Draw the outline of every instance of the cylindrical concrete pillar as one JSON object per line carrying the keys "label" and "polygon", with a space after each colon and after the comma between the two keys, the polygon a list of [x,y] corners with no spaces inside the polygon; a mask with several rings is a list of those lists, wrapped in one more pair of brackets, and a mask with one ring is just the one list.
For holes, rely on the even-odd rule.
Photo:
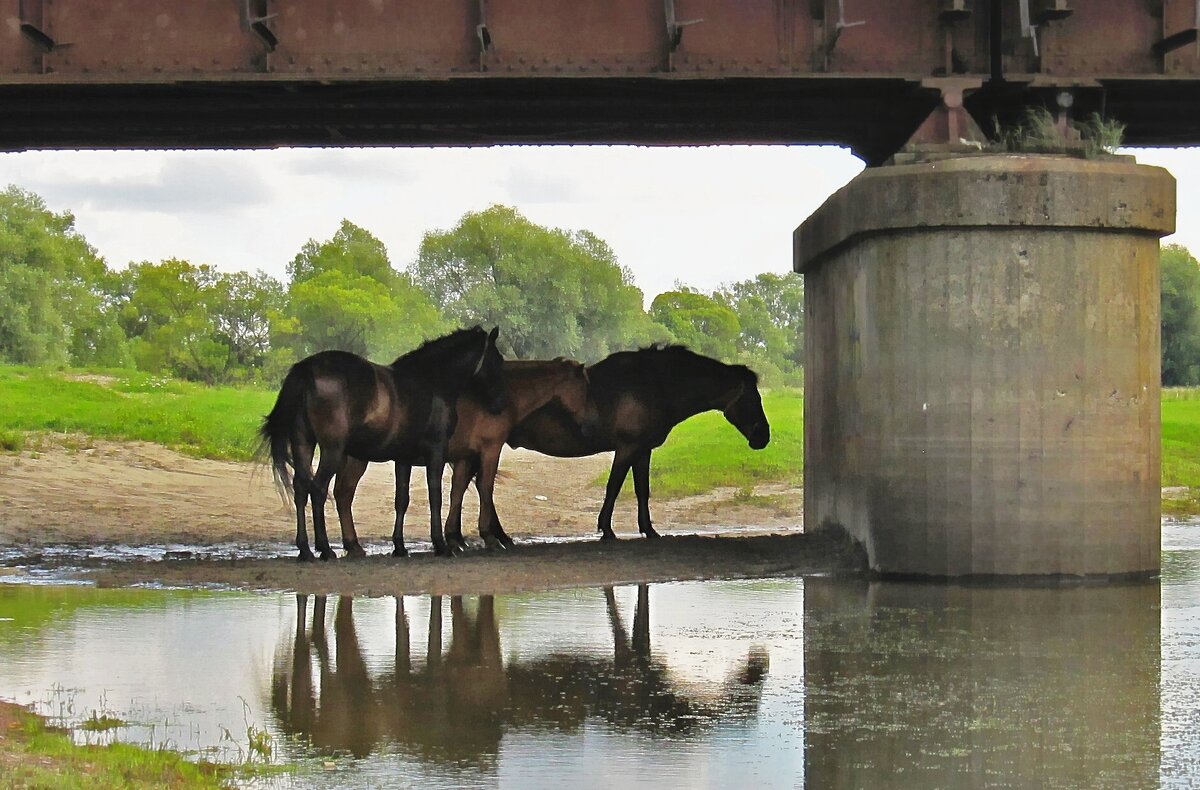
{"label": "cylindrical concrete pillar", "polygon": [[795,232],[795,269],[805,274],[807,353],[805,408],[805,528],[838,524],[864,544],[872,569],[887,574],[949,577],[1005,575],[1136,575],[1157,573],[1160,560],[1160,372],[1158,238],[1174,229],[1174,180],[1167,171],[1121,159],[1085,160],[1067,157],[981,155],[867,170],[828,200]]}

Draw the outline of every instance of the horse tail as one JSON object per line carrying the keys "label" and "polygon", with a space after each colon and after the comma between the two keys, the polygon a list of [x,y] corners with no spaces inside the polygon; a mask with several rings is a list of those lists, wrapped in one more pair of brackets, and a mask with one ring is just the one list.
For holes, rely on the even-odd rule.
{"label": "horse tail", "polygon": [[264,418],[258,434],[261,438],[260,455],[265,457],[269,454],[274,480],[281,497],[286,501],[291,501],[294,491],[290,467],[294,468],[290,439],[298,420],[306,420],[304,412],[307,393],[311,390],[312,374],[308,367],[298,363],[292,366],[284,380],[273,409]]}

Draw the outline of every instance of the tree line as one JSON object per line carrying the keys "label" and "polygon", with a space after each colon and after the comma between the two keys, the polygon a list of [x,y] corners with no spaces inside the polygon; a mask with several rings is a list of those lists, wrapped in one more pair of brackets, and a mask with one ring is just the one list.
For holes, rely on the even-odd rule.
{"label": "tree line", "polygon": [[308,240],[288,265],[285,282],[261,272],[221,272],[206,264],[177,259],[138,262],[116,271],[77,230],[71,212],[54,213],[38,195],[12,185],[0,194],[0,362],[30,365],[130,368],[208,383],[277,383],[294,361],[322,349],[341,349],[386,362],[431,338],[464,324],[501,325],[501,351],[510,358],[542,358],[566,355],[591,363],[615,351],[661,342],[682,342],[700,353],[752,366],[769,386],[801,384],[804,340],[802,278],[767,273],[705,293],[683,285],[653,298],[649,311],[629,269],[619,264],[612,249],[593,233],[540,227],[512,208],[499,205],[464,215],[454,229],[425,232],[415,261],[396,269],[380,239],[345,219],[330,240]]}
{"label": "tree line", "polygon": [[1200,386],[1200,262],[1184,247],[1177,245],[1165,245],[1160,254],[1161,324],[1162,385],[1167,386]]}

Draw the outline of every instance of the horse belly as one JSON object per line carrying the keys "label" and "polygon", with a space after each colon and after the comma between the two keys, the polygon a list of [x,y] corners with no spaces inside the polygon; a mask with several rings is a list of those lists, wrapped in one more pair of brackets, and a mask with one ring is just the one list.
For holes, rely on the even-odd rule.
{"label": "horse belly", "polygon": [[527,448],[545,455],[556,457],[582,457],[614,449],[608,442],[598,439],[586,440],[568,433],[532,432],[519,432],[509,437],[509,444],[513,447]]}
{"label": "horse belly", "polygon": [[511,422],[503,416],[484,415],[474,410],[465,414],[460,408],[458,423],[448,444],[447,451],[447,460],[458,460],[476,457],[485,449],[502,445],[511,431]]}
{"label": "horse belly", "polygon": [[624,437],[633,437],[640,436],[648,432],[650,420],[648,409],[634,397],[626,395],[620,398],[615,405],[609,425],[610,431],[613,435]]}

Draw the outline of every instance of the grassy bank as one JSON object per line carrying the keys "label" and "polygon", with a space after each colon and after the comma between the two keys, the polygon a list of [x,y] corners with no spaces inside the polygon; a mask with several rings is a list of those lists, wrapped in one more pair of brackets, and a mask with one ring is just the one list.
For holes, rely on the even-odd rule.
{"label": "grassy bank", "polygon": [[96,788],[100,789],[175,788],[182,790],[229,787],[232,780],[241,774],[241,770],[232,766],[189,762],[177,753],[169,750],[150,749],[118,743],[101,747],[76,745],[66,732],[48,727],[43,719],[14,704],[0,701],[0,788]]}
{"label": "grassy bank", "polygon": [[1186,491],[1170,494],[1163,499],[1163,513],[1170,515],[1200,514],[1200,388],[1168,388],[1163,391],[1161,419],[1162,423],[1162,487],[1186,488]]}
{"label": "grassy bank", "polygon": [[[803,455],[803,399],[797,392],[772,392],[764,395],[763,404],[772,432],[770,445],[759,451],[750,450],[744,437],[717,412],[708,412],[689,419],[675,428],[664,446],[654,452],[651,467],[653,495],[670,497],[701,493],[717,487],[730,486],[749,490],[757,483],[784,482],[799,485],[802,481]],[[632,485],[627,483],[625,495],[632,495]]]}
{"label": "grassy bank", "polygon": [[250,460],[256,446],[255,433],[263,416],[273,405],[275,393],[257,389],[205,386],[128,371],[58,371],[2,366],[0,376],[0,449],[15,451],[36,442],[36,433],[49,432],[123,441],[138,440],[161,444],[194,456],[236,460]]}

